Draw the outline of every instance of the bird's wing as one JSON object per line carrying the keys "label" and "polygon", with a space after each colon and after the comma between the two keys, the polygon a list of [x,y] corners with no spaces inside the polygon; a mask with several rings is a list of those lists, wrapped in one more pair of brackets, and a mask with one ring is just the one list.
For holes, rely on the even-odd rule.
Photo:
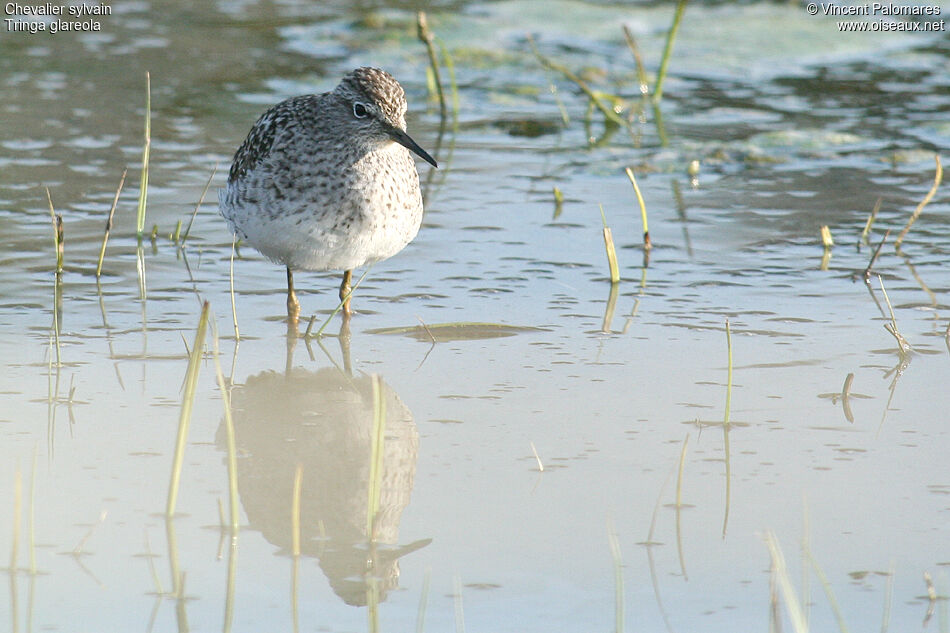
{"label": "bird's wing", "polygon": [[294,126],[299,112],[311,97],[307,95],[288,99],[274,106],[262,114],[255,123],[244,141],[235,154],[229,174],[228,183],[232,182],[238,179],[264,161],[273,150],[275,139]]}

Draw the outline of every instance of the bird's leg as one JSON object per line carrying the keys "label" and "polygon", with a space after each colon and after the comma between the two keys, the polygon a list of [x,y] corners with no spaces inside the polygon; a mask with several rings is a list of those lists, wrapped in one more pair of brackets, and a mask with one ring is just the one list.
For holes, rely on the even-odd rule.
{"label": "bird's leg", "polygon": [[300,305],[294,290],[293,277],[291,269],[288,266],[287,271],[287,281],[288,287],[287,302],[288,318],[289,322],[296,323],[300,310]]}
{"label": "bird's leg", "polygon": [[339,296],[343,304],[343,312],[345,318],[351,316],[352,312],[350,305],[351,282],[352,276],[352,271],[347,269],[344,273],[342,283],[341,283]]}

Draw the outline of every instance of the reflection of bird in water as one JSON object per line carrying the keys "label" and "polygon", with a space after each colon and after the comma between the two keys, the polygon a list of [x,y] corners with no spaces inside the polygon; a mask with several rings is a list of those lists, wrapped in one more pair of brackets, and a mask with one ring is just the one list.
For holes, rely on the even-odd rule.
{"label": "reflection of bird in water", "polygon": [[[301,463],[303,472],[300,506],[301,553],[318,559],[335,592],[348,604],[366,605],[369,573],[373,576],[381,600],[398,582],[398,558],[428,544],[428,539],[397,548],[399,519],[410,499],[418,450],[418,432],[410,411],[390,388],[381,380],[386,419],[380,500],[376,523],[374,548],[368,548],[367,511],[369,500],[371,448],[374,425],[373,386],[369,376],[352,379],[329,367],[316,372],[297,368],[286,374],[269,371],[248,378],[246,384],[233,387],[232,402],[238,456],[238,484],[241,501],[251,527],[260,531],[268,541],[290,554],[292,537],[291,510],[295,469]],[[224,424],[218,429],[217,444],[225,447]]]}

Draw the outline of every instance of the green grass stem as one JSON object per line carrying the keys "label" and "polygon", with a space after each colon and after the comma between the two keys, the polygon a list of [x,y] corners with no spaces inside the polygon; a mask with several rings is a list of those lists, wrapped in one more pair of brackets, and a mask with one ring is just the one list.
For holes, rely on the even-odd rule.
{"label": "green grass stem", "polygon": [[430,69],[432,73],[440,110],[440,115],[444,121],[447,117],[447,107],[441,79],[439,64],[433,41],[433,36],[428,26],[426,13],[420,10],[417,14],[417,35],[419,39],[426,47],[430,64]]}
{"label": "green grass stem", "polygon": [[625,172],[631,182],[635,192],[640,210],[643,228],[644,249],[648,250],[652,248],[648,225],[648,218],[644,200],[634,174],[631,168],[627,167]]}
{"label": "green grass stem", "polygon": [[625,40],[634,58],[637,74],[640,92],[645,96],[649,93],[649,84],[647,76],[640,51],[632,32],[625,24],[622,28]]}
{"label": "green grass stem", "polygon": [[137,239],[142,240],[144,233],[147,199],[147,194],[149,175],[149,165],[151,134],[150,122],[151,114],[150,79],[150,73],[146,70],[146,106],[143,151],[137,214]]}
{"label": "green grass stem", "polygon": [[656,86],[654,90],[653,99],[654,103],[659,103],[662,97],[663,91],[663,87],[673,46],[685,8],[687,0],[679,0],[676,7],[672,24],[668,33],[657,76]]}
{"label": "green grass stem", "polygon": [[895,251],[900,251],[900,247],[907,233],[919,217],[924,208],[933,198],[942,180],[942,176],[943,172],[939,154],[935,155],[936,168],[934,182],[931,188],[916,208],[907,224],[898,237],[895,244]]}
{"label": "green grass stem", "polygon": [[[325,329],[336,315],[342,308],[346,300],[349,299],[359,286],[373,266],[369,266],[363,273],[349,291],[322,325],[314,336],[321,337]],[[313,323],[312,319],[310,325],[304,338],[309,338],[309,333]]]}
{"label": "green grass stem", "polygon": [[727,369],[727,389],[724,413],[724,425],[728,427],[730,423],[731,405],[731,394],[733,382],[733,354],[731,334],[730,324],[728,319],[725,320],[725,329],[727,341],[728,366]]}
{"label": "green grass stem", "polygon": [[882,201],[882,197],[878,197],[874,206],[868,217],[860,238],[861,243],[867,243],[870,231],[880,209]]}
{"label": "green grass stem", "polygon": [[603,235],[608,263],[611,283],[616,285],[620,280],[620,273],[617,259],[616,252],[611,230],[606,222],[603,205],[599,205],[603,223]]}
{"label": "green grass stem", "polygon": [[548,69],[561,73],[564,77],[573,82],[590,99],[590,104],[597,108],[604,115],[605,120],[622,127],[627,127],[628,123],[621,117],[614,110],[603,103],[599,95],[589,87],[587,83],[585,82],[566,66],[554,61],[540,53],[532,37],[528,36],[528,42],[533,52],[541,64]]}
{"label": "green grass stem", "polygon": [[56,254],[56,266],[55,271],[57,275],[63,273],[64,249],[64,230],[62,216],[55,213],[49,188],[45,187],[53,229],[54,246]]}
{"label": "green grass stem", "polygon": [[216,162],[212,170],[212,172],[200,196],[193,213],[192,214],[187,227],[181,239],[181,245],[183,246],[185,242],[188,238],[194,221],[199,209],[203,202],[217,171],[218,163]]}
{"label": "green grass stem", "polygon": [[295,558],[299,557],[301,553],[300,540],[300,504],[302,487],[303,465],[299,463],[296,466],[293,487],[292,505],[291,506],[292,554]]}
{"label": "green grass stem", "polygon": [[100,251],[96,271],[97,280],[101,275],[102,268],[108,240],[112,229],[114,216],[120,194],[123,187],[128,170],[124,169],[111,206],[105,228],[103,240]]}
{"label": "green grass stem", "polygon": [[191,347],[184,385],[184,392],[180,412],[177,437],[166,507],[166,517],[171,518],[174,514],[177,500],[184,454],[188,434],[202,355],[209,317],[209,304],[206,300],[203,305],[193,345]]}

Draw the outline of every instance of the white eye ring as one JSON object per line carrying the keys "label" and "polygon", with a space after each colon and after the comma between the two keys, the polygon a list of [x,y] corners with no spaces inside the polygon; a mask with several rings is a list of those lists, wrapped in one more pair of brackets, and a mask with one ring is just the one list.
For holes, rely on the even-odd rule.
{"label": "white eye ring", "polygon": [[365,118],[369,116],[369,109],[366,105],[362,103],[357,102],[353,104],[353,113],[355,117],[360,119]]}

